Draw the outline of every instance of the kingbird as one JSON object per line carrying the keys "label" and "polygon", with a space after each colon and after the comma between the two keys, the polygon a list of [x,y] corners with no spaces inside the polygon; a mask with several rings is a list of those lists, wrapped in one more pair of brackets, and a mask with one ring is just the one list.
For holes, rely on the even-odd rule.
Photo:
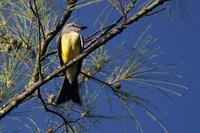
{"label": "kingbird", "polygon": [[[57,49],[58,55],[60,62],[61,66],[64,64],[66,64],[81,53],[83,49],[83,38],[80,34],[80,31],[86,28],[87,27],[82,27],[77,25],[74,23],[70,23],[63,27],[62,35],[58,37]],[[78,77],[78,73],[79,75],[82,64],[82,60],[77,63],[74,64],[68,68],[64,71],[64,77],[56,103],[58,105],[67,101],[71,100],[76,103],[80,105],[82,104],[79,92]]]}

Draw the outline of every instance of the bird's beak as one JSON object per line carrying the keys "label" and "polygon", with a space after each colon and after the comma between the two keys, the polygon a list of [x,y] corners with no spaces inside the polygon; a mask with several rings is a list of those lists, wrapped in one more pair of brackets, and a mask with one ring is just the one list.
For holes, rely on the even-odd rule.
{"label": "bird's beak", "polygon": [[81,26],[80,29],[83,30],[87,28],[86,26]]}

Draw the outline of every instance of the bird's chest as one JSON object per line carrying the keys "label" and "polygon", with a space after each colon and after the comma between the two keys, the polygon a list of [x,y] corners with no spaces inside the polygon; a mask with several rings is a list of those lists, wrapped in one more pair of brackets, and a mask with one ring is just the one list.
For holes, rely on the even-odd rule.
{"label": "bird's chest", "polygon": [[80,54],[80,47],[81,43],[80,36],[78,33],[74,32],[70,33],[69,33],[65,35],[62,35],[61,46],[62,50],[61,55],[64,63],[67,63],[68,62],[75,57]]}

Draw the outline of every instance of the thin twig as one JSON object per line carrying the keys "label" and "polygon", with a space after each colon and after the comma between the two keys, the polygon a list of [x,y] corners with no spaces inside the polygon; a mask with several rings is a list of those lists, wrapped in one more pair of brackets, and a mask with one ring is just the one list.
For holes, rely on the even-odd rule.
{"label": "thin twig", "polygon": [[113,28],[114,27],[124,18],[122,17],[119,18],[114,22],[113,23],[106,26],[102,28],[95,32],[91,35],[86,38],[85,37],[85,42],[88,42],[94,39],[92,38],[99,33],[104,31],[105,32],[104,30],[106,30],[106,31]]}
{"label": "thin twig", "polygon": [[42,32],[43,38],[44,40],[45,38],[45,34],[43,26],[39,17],[38,9],[37,8],[36,1],[34,0],[33,1],[34,2],[35,10],[33,9],[32,2],[31,1],[33,0],[30,0],[29,1],[30,8],[34,15],[35,16],[38,18],[39,27],[40,27]]}
{"label": "thin twig", "polygon": [[[42,65],[40,60],[41,56],[41,29],[43,29],[42,24],[41,24],[39,15],[36,3],[36,0],[33,0],[35,8],[35,11],[38,22],[38,32],[39,30],[38,35],[38,41],[39,39],[38,48],[38,53],[37,60],[36,65],[37,63],[36,70],[37,70],[36,75],[38,73],[39,74],[39,78],[42,79],[42,74],[41,70],[42,66],[40,65]],[[32,11],[34,12],[33,8]],[[36,76],[37,78],[37,75]]]}
{"label": "thin twig", "polygon": [[121,91],[117,90],[116,88],[111,85],[113,84],[106,83],[106,82],[99,79],[93,76],[87,74],[83,72],[79,72],[88,78],[94,79],[95,80],[107,86],[112,89],[112,90],[116,96],[121,97],[119,94]]}
{"label": "thin twig", "polygon": [[73,128],[63,115],[55,111],[50,109],[47,107],[45,102],[43,98],[42,97],[41,92],[40,94],[40,89],[37,90],[38,94],[38,97],[42,103],[44,108],[46,111],[58,116],[59,117],[62,119],[66,128],[67,131],[68,129],[68,125],[69,127],[73,133],[75,132]]}
{"label": "thin twig", "polygon": [[55,51],[52,51],[44,55],[40,60],[41,61],[42,61],[48,57],[57,53],[57,50],[53,50]]}
{"label": "thin twig", "polygon": [[60,124],[54,131],[55,132],[59,129],[64,125],[66,124],[64,123]]}

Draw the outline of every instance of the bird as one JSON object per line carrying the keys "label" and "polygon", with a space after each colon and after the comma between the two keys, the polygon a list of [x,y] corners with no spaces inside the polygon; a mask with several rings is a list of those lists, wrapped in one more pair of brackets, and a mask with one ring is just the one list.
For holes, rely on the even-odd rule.
{"label": "bird", "polygon": [[[70,23],[65,25],[62,31],[62,34],[58,37],[57,44],[57,51],[61,66],[68,63],[70,61],[77,56],[83,51],[84,45],[83,38],[80,33],[81,30],[88,28],[85,26],[80,26],[74,23]],[[82,101],[80,96],[78,80],[78,76],[80,72],[82,64],[82,60],[78,61],[80,62],[74,64],[68,68],[63,72],[64,74],[64,78],[61,85],[58,97],[57,98],[56,103],[57,105],[67,102],[65,101],[70,101],[70,100],[77,104],[81,106],[82,105]]]}

